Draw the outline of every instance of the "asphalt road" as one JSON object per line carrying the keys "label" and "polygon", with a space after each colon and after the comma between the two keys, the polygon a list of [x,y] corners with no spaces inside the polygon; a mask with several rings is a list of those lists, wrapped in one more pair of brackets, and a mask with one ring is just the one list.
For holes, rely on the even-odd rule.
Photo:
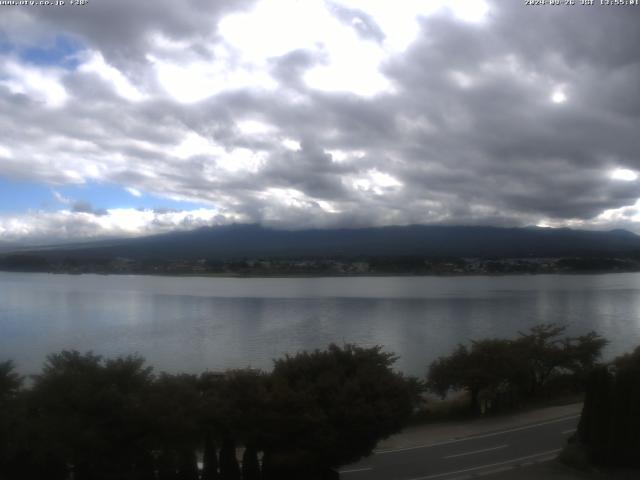
{"label": "asphalt road", "polygon": [[379,451],[373,455],[357,463],[341,469],[341,480],[460,480],[500,472],[514,467],[537,463],[555,458],[577,426],[579,415],[574,415],[501,431],[434,444],[393,450]]}

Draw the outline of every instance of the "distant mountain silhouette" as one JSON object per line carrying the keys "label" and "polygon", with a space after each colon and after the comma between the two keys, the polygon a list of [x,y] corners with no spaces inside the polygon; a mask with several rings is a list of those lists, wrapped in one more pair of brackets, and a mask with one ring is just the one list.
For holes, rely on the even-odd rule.
{"label": "distant mountain silhouette", "polygon": [[0,253],[10,251],[19,248],[19,245],[12,243],[8,242],[0,241]]}
{"label": "distant mountain silhouette", "polygon": [[623,255],[640,253],[640,237],[626,230],[591,231],[529,227],[523,228],[505,228],[482,226],[425,226],[421,225],[342,229],[280,230],[249,224],[235,224],[145,237],[51,247],[46,249],[31,249],[30,253],[36,253],[51,257],[110,257],[184,259],[225,257],[285,257],[382,256],[415,255],[434,257],[521,257]]}

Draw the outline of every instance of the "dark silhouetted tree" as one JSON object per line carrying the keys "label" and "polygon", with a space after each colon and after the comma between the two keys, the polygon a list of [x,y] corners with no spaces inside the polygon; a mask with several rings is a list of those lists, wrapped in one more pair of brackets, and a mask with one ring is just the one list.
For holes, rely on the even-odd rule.
{"label": "dark silhouetted tree", "polygon": [[634,352],[616,359],[612,365],[600,367],[591,372],[588,381],[583,410],[578,428],[578,440],[585,447],[590,460],[598,465],[640,467],[640,346]]}
{"label": "dark silhouetted tree", "polygon": [[138,473],[148,457],[148,424],[144,422],[144,396],[152,378],[151,369],[144,366],[144,360],[138,357],[127,357],[104,362],[101,357],[89,353],[83,354],[73,351],[64,351],[59,354],[49,356],[41,374],[35,377],[31,396],[39,415],[34,421],[38,422],[39,434],[43,436],[41,446],[46,445],[46,450],[39,453],[45,457],[60,459],[71,466],[76,480],[110,478]]}
{"label": "dark silhouetted tree", "polygon": [[562,384],[574,390],[583,390],[585,377],[596,365],[606,341],[593,331],[579,337],[560,337],[566,328],[549,323],[535,326],[515,340],[503,339],[488,339],[471,342],[470,347],[459,345],[450,355],[439,358],[430,365],[427,377],[429,389],[444,397],[450,390],[465,390],[469,393],[471,412],[478,413],[490,409],[515,406],[522,398],[532,398],[548,391],[550,379],[563,380]]}
{"label": "dark silhouetted tree", "polygon": [[154,441],[153,449],[159,453],[159,469],[163,477],[179,479],[191,479],[197,470],[195,452],[202,447],[203,441],[201,433],[199,413],[201,406],[201,393],[199,389],[197,376],[185,374],[174,375],[162,372],[155,380],[151,386],[147,402],[145,406],[146,416],[152,420],[152,434]]}
{"label": "dark silhouetted tree", "polygon": [[470,349],[463,345],[459,345],[451,355],[439,358],[431,364],[428,374],[428,385],[430,389],[443,397],[451,390],[466,390],[470,397],[470,406],[472,413],[479,413],[489,407],[488,403],[495,400],[499,394],[508,397],[510,407],[515,403],[519,386],[523,381],[524,369],[523,360],[519,355],[512,341],[500,339],[488,339],[472,342]]}
{"label": "dark silhouetted tree", "polygon": [[211,433],[205,433],[205,439],[203,455],[203,463],[202,480],[219,480],[218,467],[218,459],[215,442]]}
{"label": "dark silhouetted tree", "polygon": [[236,443],[232,437],[228,437],[223,439],[220,451],[220,480],[240,480],[241,476],[240,468],[236,456]]}
{"label": "dark silhouetted tree", "polygon": [[258,458],[258,451],[254,445],[249,444],[245,449],[243,454],[242,465],[242,480],[260,480],[260,466]]}
{"label": "dark silhouetted tree", "polygon": [[22,449],[21,440],[24,441],[23,411],[20,407],[18,398],[23,384],[23,378],[16,373],[13,361],[0,362],[0,477],[14,475],[19,469],[23,467],[20,453]]}
{"label": "dark silhouetted tree", "polygon": [[265,478],[271,479],[305,478],[310,480],[323,477],[329,469],[338,467],[370,454],[378,441],[400,430],[408,421],[419,396],[418,382],[406,378],[391,369],[396,357],[382,351],[382,347],[362,348],[352,345],[338,346],[332,345],[326,350],[301,353],[275,361],[274,370],[271,376],[269,396],[270,406],[265,410],[264,427],[266,438],[263,448],[266,454],[263,460]]}

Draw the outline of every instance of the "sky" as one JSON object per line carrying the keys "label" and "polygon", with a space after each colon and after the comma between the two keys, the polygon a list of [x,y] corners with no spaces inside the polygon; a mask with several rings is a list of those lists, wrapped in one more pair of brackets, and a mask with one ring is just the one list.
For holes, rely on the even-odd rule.
{"label": "sky", "polygon": [[287,229],[425,224],[568,227],[594,229],[625,228],[640,234],[640,28],[640,6],[526,6],[524,1],[498,0],[91,0],[82,5],[0,5],[0,242],[46,243],[141,235],[230,223],[254,223]]}

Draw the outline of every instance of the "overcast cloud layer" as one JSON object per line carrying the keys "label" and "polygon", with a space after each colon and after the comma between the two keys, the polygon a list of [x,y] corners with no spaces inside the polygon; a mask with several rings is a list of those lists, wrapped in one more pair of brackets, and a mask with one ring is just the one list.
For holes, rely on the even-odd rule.
{"label": "overcast cloud layer", "polygon": [[[228,222],[252,222],[290,228],[428,223],[561,226],[640,229],[640,157],[640,93],[640,7],[525,7],[521,1],[264,0],[94,1],[83,7],[0,6],[0,178],[8,185],[36,185],[50,189],[53,207],[32,206],[0,212],[0,240],[39,241],[143,234]],[[92,198],[90,187],[83,198],[64,198],[59,189],[77,184],[114,185],[130,193],[130,203],[123,206]],[[197,205],[192,208],[160,210],[135,203],[144,195]],[[0,192],[0,202],[11,204],[11,195]]]}

